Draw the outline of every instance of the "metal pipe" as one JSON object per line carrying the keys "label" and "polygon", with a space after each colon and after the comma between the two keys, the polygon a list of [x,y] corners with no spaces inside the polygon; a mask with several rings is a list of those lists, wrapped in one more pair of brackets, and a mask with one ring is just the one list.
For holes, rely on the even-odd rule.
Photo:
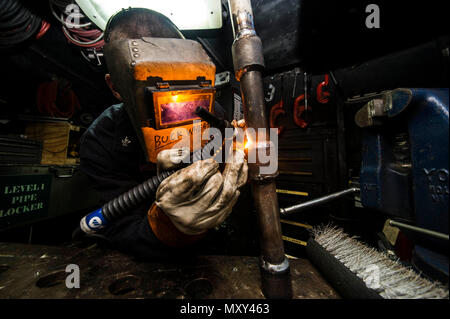
{"label": "metal pipe", "polygon": [[280,209],[280,214],[284,216],[297,212],[323,204],[345,196],[349,194],[351,194],[359,192],[361,190],[358,188],[350,188],[345,190],[337,192],[321,197],[303,203]]}
{"label": "metal pipe", "polygon": [[[263,293],[268,298],[292,298],[292,289],[289,262],[284,253],[284,246],[282,238],[279,210],[275,181],[278,172],[271,174],[264,174],[260,172],[261,163],[257,155],[255,163],[248,163],[249,169],[249,176],[252,186],[252,192],[256,207],[259,233],[259,241],[261,249],[260,266]],[[234,39],[232,50],[234,69],[237,80],[241,82],[241,90],[244,109],[244,117],[247,128],[260,129],[265,129],[267,134],[269,128],[265,110],[265,104],[262,73],[264,62],[262,50],[262,44],[254,29],[253,16],[250,0],[229,0],[229,6],[231,14]],[[268,133],[265,141],[258,140],[252,143],[256,153],[267,151],[270,146]]]}
{"label": "metal pipe", "polygon": [[449,240],[449,235],[447,234],[442,233],[423,228],[395,221],[391,220],[389,220],[389,225],[394,226],[401,228],[407,229],[413,231],[428,235],[433,237],[445,240]]}

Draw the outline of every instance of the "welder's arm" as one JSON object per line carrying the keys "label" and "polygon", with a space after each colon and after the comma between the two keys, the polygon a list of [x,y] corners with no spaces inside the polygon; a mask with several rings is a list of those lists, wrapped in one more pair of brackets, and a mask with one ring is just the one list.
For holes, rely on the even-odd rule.
{"label": "welder's arm", "polygon": [[[106,116],[100,117],[100,121],[85,133],[82,139],[80,154],[80,168],[90,179],[91,183],[97,191],[102,204],[113,199],[143,182],[138,166],[138,162],[133,157],[140,154],[125,152],[117,152],[114,146],[116,141],[117,130],[114,124],[120,121],[120,116],[117,112]],[[153,233],[148,222],[147,213],[155,198],[151,198],[134,209],[121,218],[109,224],[106,228],[99,230],[96,234],[106,239],[116,248],[140,258],[151,260],[159,260],[169,258],[180,253],[169,250]],[[126,131],[123,135],[128,134]]]}
{"label": "welder's arm", "polygon": [[[149,226],[147,214],[149,208],[152,204],[153,200],[151,200],[130,211],[126,215],[110,224],[107,228],[98,231],[97,234],[102,236],[108,240],[114,247],[138,257],[151,260],[156,260],[170,258],[172,253],[153,233]],[[139,184],[133,176],[109,170],[95,161],[87,158],[81,160],[81,167],[85,174],[89,176],[94,186],[98,192],[101,202],[106,202],[129,190]]]}
{"label": "welder's arm", "polygon": [[227,163],[223,172],[219,172],[219,164],[212,159],[199,161],[187,167],[180,170],[162,182],[158,189],[155,202],[148,214],[149,222],[154,234],[163,242],[170,246],[176,246],[194,242],[203,236],[207,230],[221,224],[229,215],[240,194],[239,188],[247,182],[247,165],[243,151],[236,150],[232,162]]}

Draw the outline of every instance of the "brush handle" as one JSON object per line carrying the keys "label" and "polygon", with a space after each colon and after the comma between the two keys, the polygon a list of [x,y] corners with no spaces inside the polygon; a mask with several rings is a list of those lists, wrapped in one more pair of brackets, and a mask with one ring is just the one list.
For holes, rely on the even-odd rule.
{"label": "brush handle", "polygon": [[375,291],[367,287],[363,280],[358,277],[312,238],[310,238],[307,243],[306,249],[308,256],[311,261],[320,271],[343,298],[354,299],[384,299]]}

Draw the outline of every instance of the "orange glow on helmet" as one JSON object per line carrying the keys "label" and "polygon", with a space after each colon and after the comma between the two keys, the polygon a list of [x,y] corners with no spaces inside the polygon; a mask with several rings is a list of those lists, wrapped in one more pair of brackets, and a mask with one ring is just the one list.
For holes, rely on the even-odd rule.
{"label": "orange glow on helmet", "polygon": [[180,139],[177,128],[184,128],[189,132],[191,141],[191,151],[195,151],[192,139],[198,129],[201,135],[208,126],[206,122],[194,125],[193,121],[200,120],[194,112],[198,105],[213,113],[214,109],[215,91],[214,87],[215,73],[215,66],[199,43],[191,40],[168,38],[144,38],[135,39],[119,40],[106,44],[104,48],[106,62],[113,82],[124,101],[124,105],[136,131],[141,144],[146,153],[147,161],[155,163],[157,155],[161,150],[173,147]]}

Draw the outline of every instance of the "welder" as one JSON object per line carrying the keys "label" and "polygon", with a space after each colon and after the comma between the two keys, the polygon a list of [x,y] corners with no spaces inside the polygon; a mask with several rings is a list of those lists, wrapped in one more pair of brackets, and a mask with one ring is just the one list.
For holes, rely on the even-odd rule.
{"label": "welder", "polygon": [[[104,52],[108,73],[105,79],[113,94],[121,103],[108,108],[94,121],[82,137],[80,153],[80,165],[83,172],[88,175],[98,191],[102,202],[106,202],[136,186],[161,170],[179,168],[174,158],[181,160],[194,151],[191,142],[189,151],[185,148],[173,149],[174,143],[171,139],[171,132],[178,127],[192,133],[197,119],[203,132],[207,126],[192,111],[192,105],[201,106],[220,117],[224,116],[220,105],[214,101],[214,84],[215,66],[197,42],[187,40],[172,22],[165,16],[152,10],[137,8],[122,9],[110,18],[106,27]],[[230,214],[240,194],[239,190],[247,181],[247,165],[242,152],[235,149],[232,163],[225,163],[223,172],[219,168],[219,164],[213,159],[200,160],[186,166],[163,181],[159,187],[154,200],[144,203],[96,233],[118,249],[142,258],[150,259],[169,258],[194,249],[208,238],[208,231],[220,225]]]}

